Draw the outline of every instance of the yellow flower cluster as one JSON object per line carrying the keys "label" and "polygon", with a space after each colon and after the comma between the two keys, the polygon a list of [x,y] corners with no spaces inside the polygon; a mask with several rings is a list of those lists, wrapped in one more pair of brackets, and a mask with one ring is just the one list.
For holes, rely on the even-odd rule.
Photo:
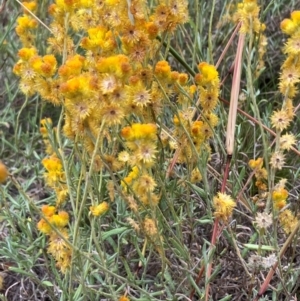
{"label": "yellow flower cluster", "polygon": [[275,186],[272,192],[272,196],[273,206],[275,210],[280,212],[278,216],[279,221],[281,226],[287,235],[288,234],[293,230],[296,225],[298,221],[296,216],[292,213],[292,211],[288,209],[284,209],[284,208],[287,204],[288,192],[285,188],[286,179],[281,179]]}
{"label": "yellow flower cluster", "polygon": [[213,199],[214,215],[215,217],[224,221],[227,222],[230,217],[231,217],[232,213],[233,210],[236,205],[236,203],[230,196],[225,193],[223,193],[219,192]]}
{"label": "yellow flower cluster", "polygon": [[286,234],[287,234],[291,233],[296,226],[298,222],[297,218],[294,215],[289,209],[286,209],[279,214],[279,221],[282,227]]}
{"label": "yellow flower cluster", "polygon": [[[129,192],[132,191],[144,205],[156,206],[159,201],[159,197],[154,192],[157,185],[151,174],[151,168],[156,161],[157,143],[157,128],[155,124],[148,123],[150,124],[133,124],[122,129],[121,135],[126,141],[125,145],[127,146],[129,153],[128,152],[129,157],[128,162],[132,167],[132,171],[123,179],[122,184],[125,192]],[[132,205],[128,204],[132,207]]]}
{"label": "yellow flower cluster", "polygon": [[[286,34],[290,36],[288,39],[284,48],[284,52],[287,56],[281,68],[280,80],[279,85],[279,89],[283,97],[283,104],[281,109],[273,113],[271,117],[271,121],[272,125],[277,131],[281,132],[287,129],[294,117],[293,99],[298,92],[297,85],[300,80],[300,66],[299,59],[300,50],[299,46],[300,36],[300,11],[295,11],[291,13],[291,19],[284,19],[281,23],[281,30]],[[295,140],[294,136],[290,135],[286,140],[290,145],[294,144]]]}
{"label": "yellow flower cluster", "polygon": [[120,301],[130,301],[130,299],[124,295],[122,296],[117,300]]}
{"label": "yellow flower cluster", "polygon": [[[198,65],[199,71],[195,76],[194,80],[197,85],[185,86],[186,94],[190,96],[184,98],[179,95],[177,102],[181,109],[178,114],[174,116],[173,120],[175,127],[173,133],[173,137],[181,143],[175,146],[169,145],[173,148],[177,148],[178,153],[177,160],[178,163],[193,163],[197,162],[199,153],[204,149],[210,153],[208,141],[213,135],[213,129],[218,123],[218,118],[214,111],[218,103],[219,91],[219,76],[215,67],[205,62],[203,62]],[[191,101],[193,99],[194,95],[198,97],[197,104],[199,107],[200,114],[198,114]],[[197,178],[201,178],[198,172]]]}
{"label": "yellow flower cluster", "polygon": [[[38,223],[37,228],[43,233],[49,236],[49,244],[47,250],[47,252],[53,256],[56,261],[57,266],[64,274],[69,267],[71,260],[71,254],[72,252],[70,246],[65,242],[69,237],[67,228],[66,227],[69,222],[69,214],[65,211],[59,211],[58,213],[56,207],[47,205],[42,206],[42,212],[44,216]],[[53,228],[57,229],[55,232]]]}
{"label": "yellow flower cluster", "polygon": [[25,47],[29,47],[33,45],[35,41],[36,37],[35,35],[35,31],[38,25],[37,20],[32,17],[28,11],[35,13],[37,9],[37,5],[36,1],[31,1],[29,2],[23,2],[24,7],[25,7],[24,11],[24,15],[20,17],[18,17],[17,21],[16,32]]}
{"label": "yellow flower cluster", "polygon": [[[107,128],[120,125],[126,116],[134,114],[143,119],[153,120],[153,117],[160,113],[162,106],[163,93],[157,84],[153,82],[153,70],[150,63],[156,60],[155,56],[160,45],[156,37],[160,35],[173,32],[178,25],[188,21],[187,4],[186,0],[161,1],[154,9],[149,10],[146,3],[136,0],[129,2],[123,0],[94,2],[90,1],[62,1],[58,0],[50,6],[48,11],[53,19],[50,27],[52,35],[48,40],[48,52],[52,54],[42,56],[38,55],[33,43],[26,44],[26,48],[22,48],[19,52],[20,61],[15,65],[14,72],[21,77],[20,88],[26,94],[39,93],[43,99],[57,105],[63,105],[66,111],[64,130],[65,135],[73,140],[79,134],[89,153],[93,151],[93,139],[90,135],[96,136],[103,122]],[[84,55],[76,54],[74,41],[70,34],[78,32],[84,37],[78,43],[84,51]],[[164,76],[167,71],[163,63],[158,62],[155,71],[155,76]],[[65,58],[59,68],[54,54],[61,55]],[[29,31],[17,29],[17,33],[24,38]],[[173,80],[169,75],[163,81],[168,83]],[[21,16],[19,22],[24,23]],[[69,24],[69,28],[65,28],[65,24]],[[30,18],[27,14],[23,18]]]}
{"label": "yellow flower cluster", "polygon": [[40,131],[42,135],[44,143],[46,147],[46,153],[50,155],[50,156],[43,159],[42,163],[47,172],[44,174],[45,180],[48,186],[54,190],[56,195],[56,206],[59,207],[65,202],[68,194],[68,190],[65,181],[65,175],[61,161],[57,156],[53,150],[51,144],[49,140],[49,130],[52,130],[52,122],[50,118],[41,120],[41,126]]}
{"label": "yellow flower cluster", "polygon": [[42,136],[43,142],[45,146],[45,150],[46,154],[51,155],[54,153],[51,143],[49,139],[49,130],[51,130],[53,125],[51,118],[44,118],[46,119],[42,119],[40,123],[40,132]]}
{"label": "yellow flower cluster", "polygon": [[253,31],[257,33],[261,33],[262,27],[266,27],[260,23],[259,17],[259,13],[260,9],[257,3],[257,0],[244,0],[243,2],[238,4],[238,9],[234,17],[236,20],[242,22],[240,31],[243,33],[250,33]]}
{"label": "yellow flower cluster", "polygon": [[[143,214],[138,226],[149,236],[158,231],[154,213],[160,197],[154,171],[159,159],[157,155],[162,147],[176,148],[175,142],[180,141],[184,147],[180,147],[177,163],[191,162],[191,182],[198,183],[202,177],[197,165],[198,155],[203,148],[210,153],[208,141],[213,136],[213,128],[218,124],[218,118],[214,112],[218,103],[219,89],[219,76],[215,67],[206,63],[198,64],[199,72],[194,79],[183,73],[175,72],[165,59],[158,60],[160,50],[162,46],[161,40],[167,41],[178,25],[185,23],[188,19],[187,0],[163,0],[151,3],[139,0],[106,0],[102,1],[76,0],[69,1],[57,0],[47,8],[52,21],[48,26],[51,34],[47,41],[47,55],[41,55],[35,47],[36,38],[34,34],[38,23],[31,15],[26,13],[18,19],[17,33],[20,37],[24,47],[18,51],[19,60],[13,70],[20,78],[20,88],[23,93],[29,96],[37,92],[44,101],[63,108],[64,116],[63,133],[69,139],[78,142],[84,149],[89,161],[95,153],[93,164],[94,172],[110,172],[122,177],[121,184],[125,199],[132,212]],[[42,161],[46,170],[45,177],[47,184],[56,192],[56,208],[60,208],[67,198],[66,179],[59,153],[50,142],[49,135],[52,124],[48,118],[41,122],[41,133],[49,156]],[[107,201],[99,204],[89,204],[90,214],[94,216],[102,216],[109,208]],[[170,116],[170,104],[178,106],[179,114],[174,117],[174,129],[170,129],[171,120],[163,120],[160,116]],[[37,1],[23,4],[33,12],[38,10]],[[114,198],[114,185],[107,185],[110,199]],[[96,140],[100,147],[95,150]]]}
{"label": "yellow flower cluster", "polygon": [[266,182],[268,178],[268,174],[266,169],[263,166],[263,158],[260,157],[255,160],[253,159],[249,160],[249,164],[248,162],[249,167],[253,170],[255,178],[256,178],[255,185],[258,189],[258,195],[254,196],[252,199],[255,204],[258,200],[264,200],[268,195],[268,187]]}
{"label": "yellow flower cluster", "polygon": [[[279,79],[279,89],[283,97],[283,102],[281,107],[278,111],[274,111],[271,117],[271,121],[272,127],[276,129],[277,134],[275,150],[271,156],[270,164],[273,169],[281,170],[285,163],[285,156],[284,152],[290,150],[296,141],[294,134],[284,133],[290,125],[295,115],[294,111],[293,100],[298,92],[297,85],[300,80],[300,67],[299,58],[300,50],[299,46],[300,30],[300,11],[293,11],[290,19],[284,19],[281,23],[281,29],[283,33],[289,35],[289,37],[284,48],[284,53],[286,54],[286,58],[281,68],[281,73]],[[290,210],[285,210],[282,209],[287,205],[288,191],[284,188],[286,180],[281,180],[273,189],[272,193],[273,207],[277,210],[284,210],[280,213],[279,216],[279,221],[282,227],[287,234],[291,232],[297,223],[297,219]]]}
{"label": "yellow flower cluster", "polygon": [[255,68],[255,77],[258,77],[263,70],[265,65],[263,57],[266,52],[267,44],[267,39],[264,33],[266,28],[265,24],[261,23],[259,19],[259,13],[260,9],[257,3],[257,0],[244,0],[243,2],[238,4],[238,8],[232,19],[236,23],[241,22],[240,32],[244,34],[251,34],[256,33],[254,40],[257,45],[257,54],[258,52],[257,62]]}
{"label": "yellow flower cluster", "polygon": [[90,211],[92,215],[97,217],[102,215],[106,213],[109,209],[109,204],[107,202],[103,202],[97,205],[93,206],[90,207]]}

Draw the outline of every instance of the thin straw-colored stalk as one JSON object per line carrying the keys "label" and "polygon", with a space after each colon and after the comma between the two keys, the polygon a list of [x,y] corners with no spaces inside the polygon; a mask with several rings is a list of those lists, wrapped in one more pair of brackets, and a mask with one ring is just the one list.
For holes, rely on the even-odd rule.
{"label": "thin straw-colored stalk", "polygon": [[234,68],[233,79],[231,94],[230,107],[229,111],[227,128],[226,141],[226,145],[227,155],[232,155],[234,147],[234,141],[236,121],[237,111],[238,100],[240,88],[240,84],[242,64],[241,62],[245,40],[245,34],[240,34],[238,43],[237,54],[235,60]]}
{"label": "thin straw-colored stalk", "polygon": [[[221,192],[225,192],[226,188],[227,179],[228,179],[230,163],[234,148],[234,141],[236,121],[238,100],[239,93],[240,87],[241,71],[242,67],[242,57],[245,39],[245,34],[240,34],[238,44],[237,55],[236,53],[234,68],[231,96],[230,106],[227,127],[226,141],[227,159],[221,190]],[[217,217],[214,222],[214,225],[210,248],[215,246],[217,239],[219,220]],[[212,268],[212,260],[207,269],[206,275],[206,279],[210,279]],[[205,289],[205,300],[208,301],[209,299],[209,293],[210,285],[208,282]]]}
{"label": "thin straw-colored stalk", "polygon": [[218,68],[224,57],[228,50],[230,45],[232,44],[233,40],[237,33],[240,28],[241,24],[241,23],[242,22],[238,23],[236,27],[229,40],[224,48],[224,49],[221,54],[215,66],[217,67],[215,68]]}
{"label": "thin straw-colored stalk", "polygon": [[22,6],[23,9],[26,10],[27,14],[28,13],[35,19],[43,26],[51,33],[53,34],[52,30],[43,22],[33,13],[21,2],[18,0],[16,0],[17,3],[21,6]]}

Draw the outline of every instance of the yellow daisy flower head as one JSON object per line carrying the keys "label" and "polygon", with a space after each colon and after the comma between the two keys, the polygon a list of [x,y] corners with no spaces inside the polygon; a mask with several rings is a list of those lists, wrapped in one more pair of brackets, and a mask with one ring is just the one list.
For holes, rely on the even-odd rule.
{"label": "yellow daisy flower head", "polygon": [[285,150],[289,150],[291,149],[294,144],[295,146],[296,140],[296,139],[294,135],[292,134],[285,134],[280,137],[280,149]]}
{"label": "yellow daisy flower head", "polygon": [[92,215],[98,217],[96,216],[100,216],[106,213],[109,209],[109,204],[107,202],[104,202],[100,203],[100,204],[96,206],[92,206],[89,208]]}
{"label": "yellow daisy flower head", "polygon": [[143,223],[143,228],[146,234],[147,235],[151,237],[155,236],[158,232],[155,222],[153,219],[147,217],[147,219],[146,217]]}
{"label": "yellow daisy flower head", "polygon": [[218,80],[218,76],[219,76],[218,72],[216,69],[216,67],[205,62],[203,62],[198,65],[198,67],[200,72],[202,76],[201,77],[201,84],[213,83],[214,82]]}
{"label": "yellow daisy flower head", "polygon": [[223,193],[219,192],[213,199],[213,206],[215,210],[214,212],[214,216],[224,221],[227,221],[232,214],[232,212],[235,206],[236,206],[236,202],[230,196],[225,193]]}
{"label": "yellow daisy flower head", "polygon": [[250,168],[254,170],[255,169],[261,169],[263,165],[263,158],[259,157],[261,158],[257,158],[256,160],[252,159],[248,162],[250,163],[248,163]]}
{"label": "yellow daisy flower head", "polygon": [[202,176],[198,168],[194,168],[192,171],[191,176],[191,180],[190,178],[191,183],[197,183],[201,181],[202,180]]}
{"label": "yellow daisy flower head", "polygon": [[125,296],[121,296],[118,301],[130,301],[130,299],[129,298]]}
{"label": "yellow daisy flower head", "polygon": [[289,117],[288,116],[287,112],[284,110],[280,110],[272,113],[271,120],[272,127],[276,129],[277,130],[282,131],[288,127],[291,121]]}
{"label": "yellow daisy flower head", "polygon": [[124,163],[128,162],[130,158],[130,154],[126,151],[121,151],[118,155],[118,159],[120,162],[124,162]]}
{"label": "yellow daisy flower head", "polygon": [[271,157],[270,164],[272,167],[276,169],[281,170],[285,163],[285,157],[283,153],[279,152],[274,152],[276,153],[273,153]]}

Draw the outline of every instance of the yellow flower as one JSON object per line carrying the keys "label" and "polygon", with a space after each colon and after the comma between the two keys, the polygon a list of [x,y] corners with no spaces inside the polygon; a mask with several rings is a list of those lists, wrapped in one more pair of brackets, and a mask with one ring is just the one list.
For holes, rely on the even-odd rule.
{"label": "yellow flower", "polygon": [[116,78],[112,75],[106,75],[100,82],[100,89],[103,94],[104,95],[113,93],[117,87],[117,83]]}
{"label": "yellow flower", "polygon": [[50,217],[54,215],[56,210],[57,209],[53,206],[45,205],[43,205],[41,210],[43,214],[47,217]]}
{"label": "yellow flower", "polygon": [[106,213],[109,209],[109,204],[107,202],[104,202],[100,203],[100,204],[96,206],[92,206],[89,208],[92,215],[95,216],[100,216]]}
{"label": "yellow flower", "polygon": [[129,153],[126,151],[121,151],[118,155],[118,159],[120,162],[124,162],[124,163],[129,161],[130,157]]}
{"label": "yellow flower", "polygon": [[200,104],[205,111],[210,111],[214,110],[218,103],[218,99],[219,93],[217,89],[204,90],[203,88],[200,88],[200,93],[199,100]]}
{"label": "yellow flower", "polygon": [[215,67],[215,66],[209,64],[205,62],[203,62],[199,64],[198,67],[202,76],[201,79],[201,84],[213,83],[214,81],[218,80],[218,72]]}
{"label": "yellow flower", "polygon": [[288,191],[284,188],[280,188],[278,189],[274,191],[273,191],[272,195],[272,199],[274,202],[278,202],[284,200],[286,200],[288,196]]}
{"label": "yellow flower", "polygon": [[136,123],[131,126],[132,127],[127,127],[123,128],[121,132],[121,136],[125,139],[129,141],[132,141],[142,139],[148,139],[153,140],[157,138],[156,135],[157,129],[156,125],[151,123],[147,124],[140,124]]}
{"label": "yellow flower", "polygon": [[257,158],[256,160],[252,159],[249,161],[249,165],[251,169],[258,169],[262,168],[263,164],[264,164],[263,159],[264,158]]}
{"label": "yellow flower", "polygon": [[291,121],[287,114],[288,113],[284,110],[280,110],[272,113],[271,120],[272,127],[276,129],[277,130],[282,131],[288,127]]}
{"label": "yellow flower", "polygon": [[192,125],[191,130],[191,134],[196,137],[200,137],[199,136],[201,137],[202,133],[203,134],[201,130],[201,129],[203,126],[203,121],[195,121]]}
{"label": "yellow flower", "polygon": [[276,152],[272,154],[270,162],[270,165],[275,169],[281,170],[285,163],[285,156],[280,152]]}
{"label": "yellow flower", "polygon": [[121,124],[121,123],[123,120],[125,113],[124,115],[124,111],[123,107],[117,104],[109,104],[111,105],[104,106],[101,110],[101,114],[103,118],[103,119],[108,126],[110,125],[114,125]]}
{"label": "yellow flower", "polygon": [[52,231],[52,229],[50,225],[43,219],[41,219],[37,224],[37,226],[38,230],[47,235],[49,235]]}
{"label": "yellow flower", "polygon": [[180,73],[178,79],[178,80],[180,84],[181,85],[185,85],[187,83],[188,79],[188,75],[185,73]]}
{"label": "yellow flower", "polygon": [[49,253],[57,260],[63,256],[65,252],[69,250],[69,247],[63,238],[68,239],[69,237],[69,235],[67,229],[63,228],[64,229],[60,229],[60,235],[53,231],[50,235],[49,242],[49,246],[47,250],[48,254]]}
{"label": "yellow flower", "polygon": [[137,212],[138,210],[138,205],[133,196],[129,196],[125,198],[126,202],[127,202],[129,207],[133,212]]}
{"label": "yellow flower", "polygon": [[280,187],[278,188],[272,192],[272,197],[274,208],[278,210],[282,209],[286,204],[286,200],[288,196],[288,191],[282,187]]}
{"label": "yellow flower", "polygon": [[291,14],[291,18],[294,23],[298,26],[300,25],[300,11],[293,11]]}
{"label": "yellow flower", "polygon": [[291,35],[295,32],[296,28],[297,28],[295,24],[292,20],[288,19],[285,19],[281,22],[280,27],[283,33],[290,35]]}
{"label": "yellow flower", "polygon": [[134,154],[133,159],[137,159],[138,161],[143,163],[150,167],[154,162],[156,157],[157,150],[156,149],[156,145],[151,142],[150,142],[147,141],[140,144]]}
{"label": "yellow flower", "polygon": [[298,55],[300,52],[300,33],[296,33],[298,34],[295,34],[291,37],[288,40],[285,46],[284,47],[284,53],[294,55]]}
{"label": "yellow flower", "polygon": [[295,146],[296,140],[296,139],[294,135],[292,134],[285,134],[280,137],[280,149],[285,150],[289,150],[291,149],[294,144]]}
{"label": "yellow flower", "polygon": [[300,73],[299,69],[294,66],[290,66],[292,67],[288,67],[284,68],[280,75],[280,82],[284,84],[287,84],[288,87],[292,86],[296,84],[300,81],[299,79],[300,77]]}
{"label": "yellow flower", "polygon": [[16,31],[18,35],[20,35],[24,34],[27,30],[33,29],[37,27],[37,21],[30,16],[28,15],[24,15],[20,17],[17,20],[18,26],[17,24]]}
{"label": "yellow flower", "polygon": [[55,226],[59,228],[63,228],[64,227],[68,224],[69,220],[69,216],[67,212],[65,211],[61,211],[57,214],[55,214],[51,217],[50,222]]}
{"label": "yellow flower", "polygon": [[211,127],[215,127],[218,124],[219,120],[218,116],[216,114],[209,112],[204,112],[203,116],[205,117],[203,119],[207,121],[207,122]]}
{"label": "yellow flower", "polygon": [[192,170],[191,177],[191,183],[197,183],[201,181],[202,180],[202,176],[198,168],[196,168]]}
{"label": "yellow flower", "polygon": [[123,166],[123,165],[115,156],[107,154],[104,154],[103,156],[103,160],[105,163],[106,167],[115,172],[116,171],[120,170]]}
{"label": "yellow flower", "polygon": [[18,51],[18,55],[22,60],[27,61],[31,58],[37,54],[37,52],[36,48],[22,48]]}
{"label": "yellow flower", "polygon": [[71,98],[87,98],[91,95],[91,90],[89,86],[90,80],[89,76],[81,75],[79,76],[73,77],[61,84],[60,89],[60,90],[66,97]]}
{"label": "yellow flower", "polygon": [[145,89],[147,88],[142,87],[138,87],[140,88],[134,89],[134,90],[131,94],[132,99],[133,103],[137,105],[138,106],[143,107],[150,103],[151,101],[151,96],[148,90]]}
{"label": "yellow flower", "polygon": [[255,171],[255,177],[258,179],[267,179],[268,176],[267,171],[265,168],[260,168],[256,170]]}
{"label": "yellow flower", "polygon": [[129,75],[131,68],[129,63],[129,59],[126,55],[119,54],[119,55],[107,57],[103,57],[99,59],[96,65],[97,70],[101,73],[105,73],[114,74],[117,78],[122,78]]}
{"label": "yellow flower", "polygon": [[60,171],[62,169],[62,165],[60,159],[59,160],[56,156],[52,156],[49,158],[44,158],[42,161],[42,163],[47,171],[49,172],[52,171]]}
{"label": "yellow flower", "polygon": [[214,215],[215,217],[220,219],[224,221],[227,221],[232,214],[232,212],[235,206],[236,206],[236,202],[228,195],[224,193],[219,192],[218,195],[213,198],[213,206],[215,210]]}
{"label": "yellow flower", "polygon": [[146,234],[147,235],[151,237],[154,237],[158,232],[156,225],[154,220],[150,218],[145,218],[144,222],[143,223],[143,228]]}
{"label": "yellow flower", "polygon": [[[27,2],[25,1],[21,3],[30,11],[33,12],[35,12],[37,7],[37,3],[34,1]],[[29,14],[27,10],[24,9],[24,13],[26,14]]]}
{"label": "yellow flower", "polygon": [[7,169],[5,165],[1,162],[3,161],[0,161],[0,183],[4,183],[8,177],[9,174]]}
{"label": "yellow flower", "polygon": [[148,174],[144,174],[140,176],[133,186],[133,190],[139,195],[142,195],[147,193],[148,192],[152,192],[155,188],[157,185],[153,178],[149,175]]}
{"label": "yellow flower", "polygon": [[132,218],[128,217],[127,216],[126,220],[133,229],[137,232],[141,231],[140,230],[140,227]]}
{"label": "yellow flower", "polygon": [[168,62],[166,61],[158,61],[155,67],[155,75],[159,78],[163,80],[167,80],[170,79],[171,75],[171,68]]}
{"label": "yellow flower", "polygon": [[65,65],[62,65],[59,69],[58,71],[59,75],[65,78],[69,78],[71,76],[75,76],[80,74],[83,67],[84,66],[85,58],[79,55],[75,55],[75,56],[69,58],[65,63]]}
{"label": "yellow flower", "polygon": [[279,220],[282,227],[286,234],[287,234],[291,233],[296,226],[298,221],[296,217],[294,215],[290,210],[287,209],[285,210],[279,214]]}
{"label": "yellow flower", "polygon": [[54,187],[59,181],[63,179],[64,175],[62,164],[59,158],[58,158],[54,155],[49,158],[44,158],[42,161],[42,163],[44,167],[47,171],[47,173],[45,173],[45,179],[48,185],[52,187]]}
{"label": "yellow flower", "polygon": [[129,298],[125,296],[121,296],[118,301],[130,301],[130,299]]}
{"label": "yellow flower", "polygon": [[106,37],[107,30],[106,28],[102,26],[97,26],[99,27],[89,28],[87,32],[89,37],[86,37],[82,39],[81,44],[82,47],[89,50],[94,50],[98,47],[102,48],[104,45]]}
{"label": "yellow flower", "polygon": [[255,182],[255,186],[260,190],[265,191],[267,190],[267,187],[266,182],[265,184],[262,180],[258,180]]}

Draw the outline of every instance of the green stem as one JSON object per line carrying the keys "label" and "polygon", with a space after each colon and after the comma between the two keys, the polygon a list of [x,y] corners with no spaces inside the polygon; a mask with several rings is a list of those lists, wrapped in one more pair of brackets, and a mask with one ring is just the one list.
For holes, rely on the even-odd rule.
{"label": "green stem", "polygon": [[212,28],[213,18],[215,6],[216,1],[214,0],[213,0],[212,4],[212,8],[211,12],[209,25],[208,38],[208,43],[209,57],[209,61],[211,64],[215,64],[213,62],[213,54],[212,39]]}
{"label": "green stem", "polygon": [[[81,220],[81,219],[86,202],[92,174],[94,170],[94,163],[96,155],[98,151],[102,131],[105,123],[103,121],[102,123],[99,130],[99,131],[95,145],[94,151],[93,152],[89,171],[86,177],[86,180],[84,189],[78,214],[77,213],[76,217],[73,234],[73,245],[76,246],[79,235],[79,227]],[[69,294],[71,295],[72,289],[72,279],[73,269],[73,265],[72,263],[70,270]],[[75,256],[75,249],[73,249],[72,259],[73,258],[74,260]]]}

